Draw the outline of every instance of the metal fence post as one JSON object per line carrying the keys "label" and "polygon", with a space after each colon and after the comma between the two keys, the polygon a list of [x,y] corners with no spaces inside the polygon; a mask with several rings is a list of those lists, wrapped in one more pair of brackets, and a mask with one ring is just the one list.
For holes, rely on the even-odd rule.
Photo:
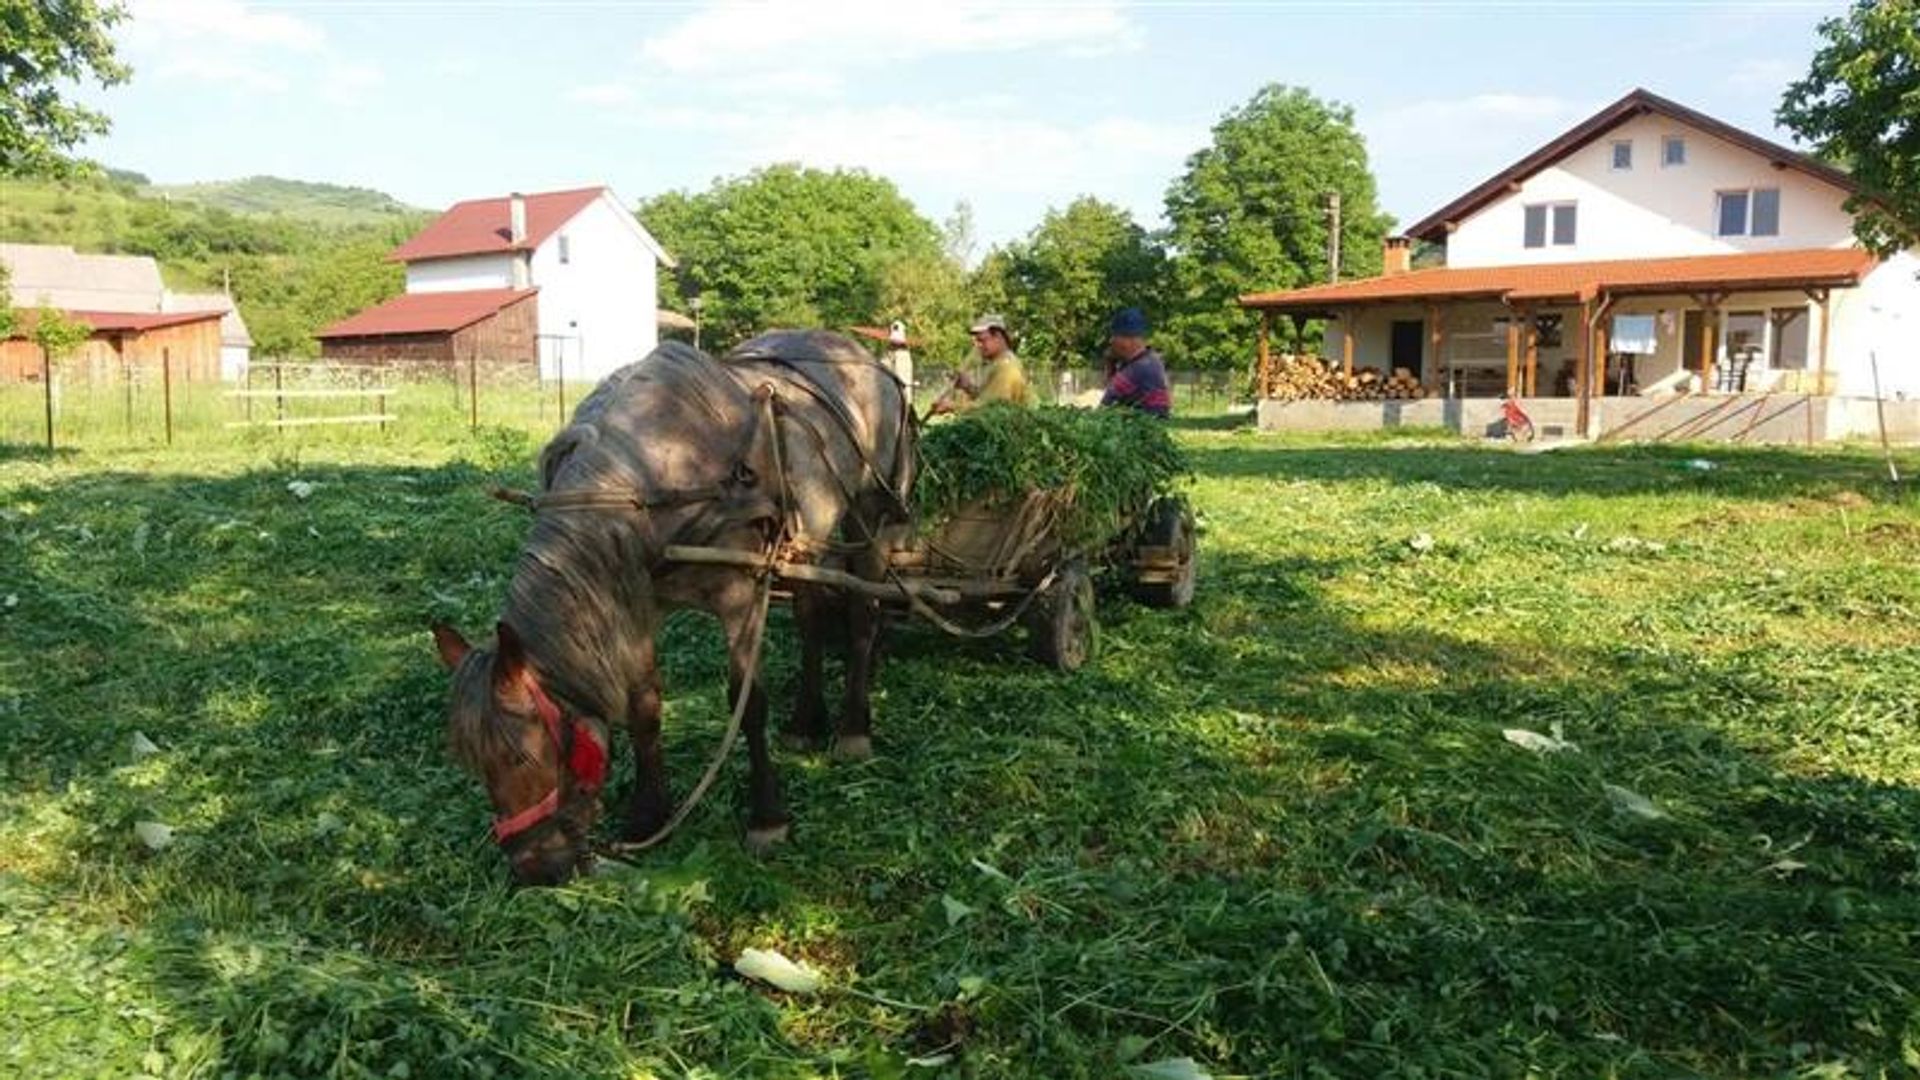
{"label": "metal fence post", "polygon": [[171,446],[173,442],[173,420],[171,408],[171,381],[170,348],[163,348],[162,352],[163,364],[163,408],[166,445]]}
{"label": "metal fence post", "polygon": [[[470,430],[477,430],[478,424],[477,369],[477,354],[469,354],[469,384]],[[457,387],[457,374],[455,380]]]}
{"label": "metal fence post", "polygon": [[43,380],[45,391],[46,446],[49,452],[55,450],[54,431],[54,407],[53,368],[50,350],[43,345]]}
{"label": "metal fence post", "polygon": [[276,423],[276,432],[284,432],[285,408],[285,400],[282,392],[283,388],[283,364],[275,364],[274,369],[274,382],[276,394],[276,420],[283,423]]}

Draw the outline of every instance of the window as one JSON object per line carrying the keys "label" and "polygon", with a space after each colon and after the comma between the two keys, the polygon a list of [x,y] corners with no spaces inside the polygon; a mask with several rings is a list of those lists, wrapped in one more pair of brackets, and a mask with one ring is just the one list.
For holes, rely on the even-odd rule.
{"label": "window", "polygon": [[1577,232],[1577,204],[1569,202],[1565,203],[1527,205],[1524,209],[1523,245],[1530,249],[1547,247],[1550,240],[1553,246],[1570,246],[1575,244]]}
{"label": "window", "polygon": [[1719,192],[1717,196],[1717,235],[1724,237],[1733,236],[1769,237],[1778,235],[1780,210],[1778,189],[1754,189]]}
{"label": "window", "polygon": [[1615,141],[1611,147],[1611,168],[1616,171],[1628,171],[1632,169],[1633,161],[1633,145],[1631,141]]}
{"label": "window", "polygon": [[1678,136],[1667,136],[1663,138],[1662,153],[1662,164],[1669,167],[1685,165],[1687,160],[1685,139]]}
{"label": "window", "polygon": [[570,263],[570,242],[567,234],[561,233],[558,237],[557,255],[559,263],[564,265]]}

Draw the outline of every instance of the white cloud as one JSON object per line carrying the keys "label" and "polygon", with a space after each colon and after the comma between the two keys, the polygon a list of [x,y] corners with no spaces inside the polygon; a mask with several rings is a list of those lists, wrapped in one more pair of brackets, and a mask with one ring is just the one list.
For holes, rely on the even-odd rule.
{"label": "white cloud", "polygon": [[1077,57],[1138,49],[1144,35],[1118,3],[1094,1],[1081,4],[1013,4],[988,0],[957,0],[947,3],[902,3],[885,0],[843,0],[831,4],[786,0],[762,4],[745,0],[716,0],[642,43],[642,58],[651,65],[675,73],[749,72],[772,65],[776,70],[817,69],[842,64],[870,66],[892,64],[934,55],[1046,48]]}
{"label": "white cloud", "polygon": [[619,83],[599,83],[573,87],[566,93],[566,100],[580,104],[608,106],[624,105],[631,102],[635,96],[632,87]]}
{"label": "white cloud", "polygon": [[1581,105],[1555,96],[1493,92],[1464,98],[1416,102],[1355,117],[1364,136],[1375,175],[1382,178],[1380,200],[1383,208],[1397,215],[1402,226],[1428,213],[1551,139],[1597,108],[1598,104]]}
{"label": "white cloud", "polygon": [[378,68],[365,63],[343,62],[331,65],[321,76],[320,91],[322,98],[336,104],[357,105],[366,102],[369,92],[385,84],[385,74]]}
{"label": "white cloud", "polygon": [[317,51],[325,45],[325,33],[315,24],[285,12],[264,10],[238,0],[136,0],[130,6],[130,19],[126,38],[137,45],[152,41],[170,42],[213,39],[229,43]]}
{"label": "white cloud", "polygon": [[1748,58],[1739,62],[1726,77],[1725,82],[1730,89],[1743,92],[1762,92],[1775,95],[1783,93],[1788,86],[1805,74],[1804,68],[1790,61],[1776,58]]}
{"label": "white cloud", "polygon": [[286,76],[265,67],[216,55],[197,54],[192,56],[173,56],[162,61],[156,73],[165,78],[174,78],[227,85],[256,93],[284,93],[290,85]]}

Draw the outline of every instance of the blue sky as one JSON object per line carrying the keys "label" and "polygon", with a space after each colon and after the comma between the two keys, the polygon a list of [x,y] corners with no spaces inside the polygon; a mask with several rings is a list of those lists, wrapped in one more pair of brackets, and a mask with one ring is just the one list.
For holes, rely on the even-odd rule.
{"label": "blue sky", "polygon": [[114,118],[113,134],[86,147],[92,157],[172,182],[267,174],[369,186],[429,208],[467,197],[607,182],[628,201],[779,161],[860,166],[890,177],[935,221],[963,199],[972,205],[981,246],[1023,234],[1044,212],[1084,192],[1123,204],[1146,224],[1158,223],[1164,190],[1219,117],[1269,81],[1296,84],[1355,108],[1388,212],[1409,223],[1638,84],[1783,142],[1770,119],[1783,87],[1808,67],[1818,21],[1843,3],[1534,2],[1366,3],[913,3],[909,0],[794,3],[249,2],[245,0],[132,0],[133,18],[117,31],[136,74],[130,85],[88,95]]}

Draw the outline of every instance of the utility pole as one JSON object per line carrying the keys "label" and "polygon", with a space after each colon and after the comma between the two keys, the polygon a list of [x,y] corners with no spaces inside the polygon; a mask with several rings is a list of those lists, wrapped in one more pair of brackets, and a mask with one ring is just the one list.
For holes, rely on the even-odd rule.
{"label": "utility pole", "polygon": [[1342,225],[1341,204],[1341,195],[1337,190],[1327,193],[1327,209],[1329,217],[1328,247],[1329,283],[1338,283],[1340,279],[1341,254],[1341,229]]}

